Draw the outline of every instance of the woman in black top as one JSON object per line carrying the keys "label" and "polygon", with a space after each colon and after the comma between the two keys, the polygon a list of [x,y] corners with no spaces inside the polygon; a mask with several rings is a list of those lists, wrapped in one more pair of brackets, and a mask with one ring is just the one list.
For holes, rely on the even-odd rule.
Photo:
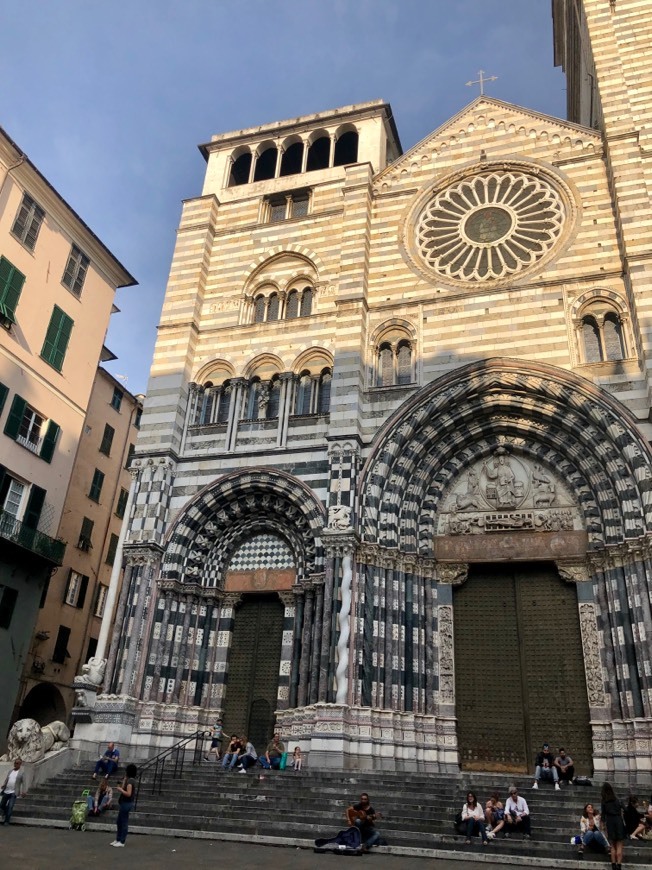
{"label": "woman in black top", "polygon": [[626,834],[623,818],[623,809],[610,783],[606,782],[602,786],[601,797],[602,801],[601,812],[602,821],[606,824],[607,836],[611,844],[611,861],[612,870],[621,870],[621,865],[623,858],[623,847]]}
{"label": "woman in black top", "polygon": [[128,831],[128,820],[129,814],[133,807],[135,801],[137,784],[136,785],[137,767],[133,764],[128,764],[126,770],[126,775],[121,786],[117,786],[116,789],[119,793],[119,808],[117,820],[117,829],[116,840],[110,844],[115,847],[124,847]]}

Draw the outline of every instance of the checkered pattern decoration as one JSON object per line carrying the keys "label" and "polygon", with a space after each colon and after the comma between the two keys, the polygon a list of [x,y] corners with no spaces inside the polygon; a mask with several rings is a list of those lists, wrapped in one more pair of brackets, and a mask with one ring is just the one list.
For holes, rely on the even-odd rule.
{"label": "checkered pattern decoration", "polygon": [[258,534],[274,534],[284,541],[292,555],[299,577],[306,576],[323,569],[323,552],[320,535],[325,522],[324,508],[308,487],[299,480],[283,472],[264,469],[254,469],[226,475],[203,491],[182,511],[169,536],[161,573],[162,580],[179,580],[221,588],[224,574],[234,554],[246,541]]}
{"label": "checkered pattern decoration", "polygon": [[630,413],[606,392],[573,375],[550,366],[510,360],[491,360],[466,367],[442,378],[420,391],[383,425],[361,475],[360,490],[364,503],[362,523],[364,540],[377,541],[405,552],[428,551],[432,537],[429,527],[442,494],[469,461],[487,455],[501,443],[512,443],[522,452],[554,465],[565,475],[583,512],[592,550],[652,531],[652,454]]}
{"label": "checkered pattern decoration", "polygon": [[295,567],[294,557],[288,546],[278,537],[268,534],[258,535],[242,544],[235,553],[228,566],[228,570],[239,571],[248,571],[265,568],[270,569],[285,569]]}

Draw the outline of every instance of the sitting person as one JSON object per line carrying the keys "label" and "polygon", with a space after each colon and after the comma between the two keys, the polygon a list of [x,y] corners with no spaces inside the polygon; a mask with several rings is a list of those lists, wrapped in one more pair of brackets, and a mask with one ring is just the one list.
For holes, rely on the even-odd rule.
{"label": "sitting person", "polygon": [[224,770],[225,769],[233,770],[237,764],[243,745],[241,739],[235,735],[233,735],[230,741],[228,748],[223,757],[222,765]]}
{"label": "sitting person", "polygon": [[623,811],[623,818],[625,826],[625,833],[632,839],[641,839],[645,828],[644,815],[638,808],[639,800],[637,795],[629,795],[628,801]]}
{"label": "sitting person", "polygon": [[103,773],[106,779],[117,770],[119,762],[120,753],[114,742],[109,742],[106,750],[103,756],[97,761],[92,779],[96,779],[98,773]]}
{"label": "sitting person", "polygon": [[272,740],[268,745],[266,752],[264,756],[259,757],[259,761],[262,767],[266,769],[279,769],[282,757],[285,751],[284,745],[280,740],[280,735],[275,733]]}
{"label": "sitting person", "polygon": [[302,754],[300,746],[295,746],[291,762],[290,762],[295,771],[300,771],[302,767]]}
{"label": "sitting person", "polygon": [[89,814],[99,816],[102,812],[111,808],[113,793],[106,779],[102,779],[94,796],[88,794],[87,798]]}
{"label": "sitting person", "polygon": [[535,780],[532,789],[539,789],[539,782],[541,779],[554,781],[556,791],[560,789],[559,782],[559,775],[554,763],[554,757],[551,751],[548,743],[544,743],[541,752],[537,755],[535,763]]}
{"label": "sitting person", "polygon": [[484,821],[484,813],[473,792],[467,792],[466,801],[461,811],[462,822],[466,824],[466,844],[471,844],[471,837],[476,833],[481,837],[484,847],[488,842]]}
{"label": "sitting person", "polygon": [[240,773],[246,773],[247,769],[255,764],[258,758],[257,752],[247,736],[243,736],[242,741],[243,747],[240,751],[238,762],[238,768]]}
{"label": "sitting person", "polygon": [[578,852],[582,853],[585,848],[601,851],[610,852],[610,846],[606,837],[600,829],[601,815],[595,812],[593,805],[590,803],[585,805],[580,822],[581,845]]}
{"label": "sitting person", "polygon": [[349,825],[357,827],[360,831],[362,840],[361,851],[366,852],[380,840],[380,833],[375,829],[375,820],[380,817],[371,805],[369,797],[367,793],[361,793],[359,802],[348,807],[346,813]]}
{"label": "sitting person", "polygon": [[495,837],[497,833],[503,829],[505,824],[505,815],[504,806],[499,797],[499,793],[495,791],[486,803],[485,808],[485,812],[486,828],[488,836]]}
{"label": "sitting person", "polygon": [[531,822],[527,802],[518,793],[516,786],[512,785],[509,790],[509,796],[505,804],[505,814],[506,830],[505,837],[510,838],[512,832],[517,831],[522,831],[526,839],[531,839]]}
{"label": "sitting person", "polygon": [[560,747],[558,756],[554,759],[554,766],[558,773],[559,782],[565,782],[568,784],[572,783],[575,777],[574,763],[572,758],[566,754],[565,749]]}

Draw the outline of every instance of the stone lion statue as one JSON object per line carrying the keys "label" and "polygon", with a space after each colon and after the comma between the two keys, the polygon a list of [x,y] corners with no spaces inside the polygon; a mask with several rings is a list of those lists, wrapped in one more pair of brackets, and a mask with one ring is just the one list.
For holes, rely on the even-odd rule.
{"label": "stone lion statue", "polygon": [[100,686],[102,682],[106,665],[106,660],[98,657],[91,657],[88,662],[82,666],[82,675],[75,677],[75,684],[85,684],[93,686]]}
{"label": "stone lion statue", "polygon": [[47,752],[58,750],[65,747],[70,737],[70,731],[62,721],[55,721],[42,727],[34,719],[22,719],[16,721],[9,732],[7,743],[7,752],[0,760],[5,761],[13,761],[19,758],[26,762],[35,762],[41,760]]}

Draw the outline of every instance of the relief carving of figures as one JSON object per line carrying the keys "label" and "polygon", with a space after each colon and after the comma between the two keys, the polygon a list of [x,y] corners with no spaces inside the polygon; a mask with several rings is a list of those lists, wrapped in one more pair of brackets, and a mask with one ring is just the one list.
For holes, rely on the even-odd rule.
{"label": "relief carving of figures", "polygon": [[478,473],[472,469],[467,473],[466,482],[466,492],[456,497],[456,501],[452,509],[455,510],[465,510],[471,507],[477,509],[483,509],[484,503],[480,490],[480,479]]}
{"label": "relief carving of figures", "polygon": [[505,448],[501,447],[496,450],[492,462],[483,464],[483,469],[487,477],[492,483],[486,486],[486,497],[495,507],[504,508],[515,508],[523,499],[523,482],[518,480],[510,462],[510,458]]}
{"label": "relief carving of figures", "polygon": [[535,463],[532,470],[531,477],[534,491],[533,498],[535,507],[548,506],[553,505],[555,498],[555,485],[550,476],[545,473],[539,463]]}
{"label": "relief carving of figures", "polygon": [[328,524],[329,528],[340,530],[344,530],[350,528],[351,524],[351,507],[343,505],[333,505],[329,507],[328,516]]}
{"label": "relief carving of figures", "polygon": [[453,617],[452,606],[448,605],[438,606],[439,665],[439,702],[445,704],[454,704],[455,700]]}
{"label": "relief carving of figures", "polygon": [[604,682],[603,671],[600,656],[600,643],[596,617],[595,605],[588,603],[584,603],[579,606],[581,631],[589,704],[592,708],[605,705]]}

